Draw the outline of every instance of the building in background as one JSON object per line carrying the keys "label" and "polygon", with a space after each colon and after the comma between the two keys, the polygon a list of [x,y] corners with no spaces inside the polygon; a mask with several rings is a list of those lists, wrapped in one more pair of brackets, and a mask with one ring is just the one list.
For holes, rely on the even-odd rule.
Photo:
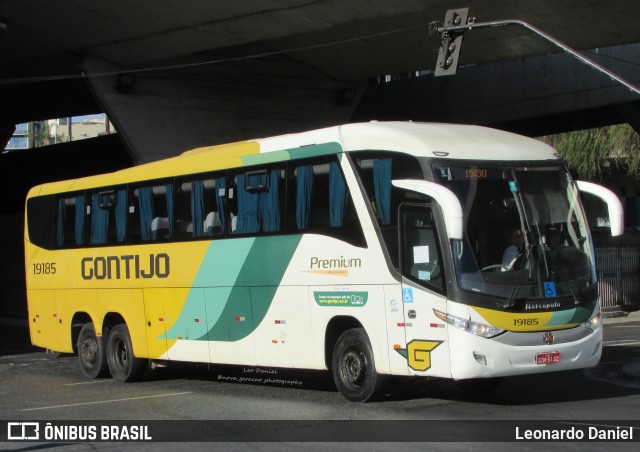
{"label": "building in background", "polygon": [[115,133],[115,129],[112,123],[108,119],[104,113],[97,115],[52,119],[44,121],[38,121],[16,125],[16,128],[5,149],[5,152],[21,150],[38,147],[91,138],[107,134]]}
{"label": "building in background", "polygon": [[6,147],[5,148],[6,151],[19,150],[27,149],[31,147],[32,141],[30,138],[30,134],[29,132],[31,123],[25,123],[23,124],[18,124],[15,126],[15,130]]}

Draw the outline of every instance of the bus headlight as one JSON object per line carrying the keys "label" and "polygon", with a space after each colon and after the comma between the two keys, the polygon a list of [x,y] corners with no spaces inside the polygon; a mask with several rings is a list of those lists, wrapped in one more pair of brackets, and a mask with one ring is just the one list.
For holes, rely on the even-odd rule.
{"label": "bus headlight", "polygon": [[597,311],[599,312],[589,320],[581,325],[582,326],[586,328],[594,330],[601,326],[602,322],[601,318],[602,316],[601,311]]}
{"label": "bus headlight", "polygon": [[498,328],[492,326],[462,318],[449,314],[444,313],[434,309],[434,312],[437,317],[454,327],[468,332],[475,335],[486,338],[490,338],[500,334],[505,330]]}

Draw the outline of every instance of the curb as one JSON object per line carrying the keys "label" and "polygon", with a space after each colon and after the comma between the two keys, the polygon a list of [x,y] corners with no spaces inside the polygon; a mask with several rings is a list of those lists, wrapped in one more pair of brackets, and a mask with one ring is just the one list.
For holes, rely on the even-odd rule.
{"label": "curb", "polygon": [[635,311],[629,312],[621,310],[616,310],[608,311],[603,309],[602,315],[602,319],[604,324],[620,323],[633,322],[640,321],[640,311]]}
{"label": "curb", "polygon": [[625,311],[603,311],[602,313],[602,317],[606,319],[607,318],[617,318],[626,317],[630,314],[629,313]]}

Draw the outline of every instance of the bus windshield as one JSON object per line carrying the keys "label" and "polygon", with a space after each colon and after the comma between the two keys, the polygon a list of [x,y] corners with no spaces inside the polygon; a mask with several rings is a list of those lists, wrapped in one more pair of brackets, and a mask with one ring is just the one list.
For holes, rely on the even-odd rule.
{"label": "bus windshield", "polygon": [[433,168],[435,180],[453,191],[460,200],[464,213],[464,235],[462,240],[452,240],[452,248],[458,284],[462,289],[511,300],[527,298],[550,298],[572,296],[579,303],[581,293],[596,283],[592,249],[585,219],[579,200],[579,192],[563,166],[510,166],[491,164],[453,166],[436,164]]}

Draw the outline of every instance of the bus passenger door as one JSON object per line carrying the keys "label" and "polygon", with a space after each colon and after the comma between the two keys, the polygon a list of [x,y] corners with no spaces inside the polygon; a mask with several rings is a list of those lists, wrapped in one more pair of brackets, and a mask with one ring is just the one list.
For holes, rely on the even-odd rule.
{"label": "bus passenger door", "polygon": [[400,264],[402,275],[402,300],[406,340],[406,347],[403,352],[406,356],[409,368],[421,375],[429,375],[446,377],[450,376],[446,325],[435,316],[434,309],[446,312],[446,284],[434,210],[432,206],[424,204],[403,204],[400,209]]}

